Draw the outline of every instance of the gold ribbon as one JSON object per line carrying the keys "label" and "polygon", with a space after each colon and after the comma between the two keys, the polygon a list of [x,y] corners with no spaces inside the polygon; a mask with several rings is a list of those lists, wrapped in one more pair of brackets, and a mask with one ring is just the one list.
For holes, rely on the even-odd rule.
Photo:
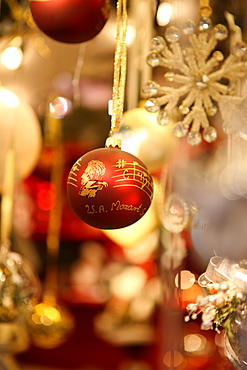
{"label": "gold ribbon", "polygon": [[46,240],[47,250],[47,265],[45,281],[45,291],[44,295],[46,300],[56,302],[57,278],[58,273],[57,268],[57,260],[60,244],[60,235],[62,211],[62,184],[64,164],[63,156],[62,137],[62,120],[53,118],[48,115],[48,132],[46,132],[45,142],[52,148],[53,152],[50,181],[53,186],[56,193],[56,205],[50,210],[48,231]]}
{"label": "gold ribbon", "polygon": [[13,200],[14,194],[15,172],[15,158],[13,145],[14,144],[10,143],[6,156],[4,171],[2,190],[1,211],[1,245],[8,245],[10,242],[10,238],[12,227]]}
{"label": "gold ribbon", "polygon": [[113,88],[112,101],[111,124],[111,131],[118,131],[122,120],[123,110],[124,106],[125,84],[126,80],[127,58],[127,46],[126,42],[127,24],[127,0],[119,0],[117,3],[117,29],[116,44],[114,60]]}

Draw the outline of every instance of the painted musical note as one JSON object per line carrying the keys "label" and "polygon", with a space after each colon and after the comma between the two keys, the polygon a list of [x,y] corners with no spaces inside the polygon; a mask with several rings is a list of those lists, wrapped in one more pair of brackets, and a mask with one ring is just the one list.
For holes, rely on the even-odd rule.
{"label": "painted musical note", "polygon": [[140,165],[138,162],[134,161],[130,163],[125,162],[123,167],[121,160],[118,160],[115,165],[116,169],[115,173],[118,173],[112,177],[116,179],[117,184],[113,186],[115,187],[128,186],[137,187],[147,193],[150,197],[153,192],[153,184],[152,179],[147,169]]}

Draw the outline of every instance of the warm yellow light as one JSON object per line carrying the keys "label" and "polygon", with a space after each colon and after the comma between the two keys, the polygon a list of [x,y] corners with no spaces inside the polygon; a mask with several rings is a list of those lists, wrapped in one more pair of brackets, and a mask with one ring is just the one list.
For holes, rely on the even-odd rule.
{"label": "warm yellow light", "polygon": [[129,24],[127,29],[126,38],[126,42],[129,47],[134,41],[136,36],[136,29],[133,25]]}
{"label": "warm yellow light", "polygon": [[19,100],[17,96],[11,92],[3,89],[4,90],[0,90],[0,103],[4,104],[6,107],[11,108],[16,108],[19,104]]}
{"label": "warm yellow light", "polygon": [[10,70],[14,70],[18,69],[21,64],[23,59],[23,55],[22,50],[18,47],[13,46],[6,48],[1,54],[1,61],[4,66],[8,69]]}
{"label": "warm yellow light", "polygon": [[38,325],[42,324],[41,323],[40,319],[40,315],[36,314],[38,313],[33,313],[35,314],[32,314],[31,318],[34,323]]}
{"label": "warm yellow light", "polygon": [[186,335],[184,339],[184,348],[186,352],[196,352],[201,351],[205,348],[207,341],[205,337],[199,334],[188,334],[190,335]]}
{"label": "warm yellow light", "polygon": [[[143,140],[145,140],[146,139],[148,135],[147,130],[146,132],[145,129],[143,131],[135,133],[130,132],[128,136],[126,135],[124,138],[124,139],[122,147],[123,150],[131,153],[134,149],[137,153],[138,152],[140,147],[142,144]],[[156,125],[156,122],[155,123]]]}
{"label": "warm yellow light", "polygon": [[110,283],[110,287],[111,293],[119,298],[128,300],[131,299],[140,293],[146,282],[147,278],[145,271],[141,267],[131,266],[125,268],[121,273],[112,278]]}
{"label": "warm yellow light", "polygon": [[0,88],[0,115],[1,117],[0,124],[0,193],[1,191],[3,176],[3,170],[6,159],[6,155],[10,141],[13,143],[15,155],[15,176],[16,174],[15,180],[18,181],[30,175],[37,163],[40,157],[40,153],[42,145],[42,139],[40,123],[33,109],[25,100],[20,98],[2,86]]}
{"label": "warm yellow light", "polygon": [[195,275],[190,272],[191,271],[184,270],[182,271],[176,275],[175,279],[175,283],[176,287],[178,287],[183,290],[191,288],[194,285],[195,281]]}
{"label": "warm yellow light", "polygon": [[47,306],[45,305],[47,304],[41,303],[39,305],[38,303],[35,307],[35,310],[37,314],[41,316],[45,314],[45,310]]}
{"label": "warm yellow light", "polygon": [[40,303],[35,306],[35,310],[36,312],[32,315],[32,319],[35,324],[41,324],[41,323],[46,326],[50,326],[54,323],[60,322],[62,319],[61,315],[58,309],[52,306],[48,303]]}
{"label": "warm yellow light", "polygon": [[154,307],[154,301],[145,296],[139,296],[135,298],[134,298],[130,305],[129,312],[130,315],[133,320],[138,321],[143,321],[148,319],[151,315],[153,311]]}
{"label": "warm yellow light", "polygon": [[45,311],[45,314],[50,320],[55,321],[60,321],[61,319],[61,315],[59,311],[54,307],[47,307]]}
{"label": "warm yellow light", "polygon": [[172,7],[170,3],[166,2],[161,2],[159,5],[157,12],[157,22],[159,26],[166,26],[170,21],[172,11]]}
{"label": "warm yellow light", "polygon": [[53,320],[52,320],[48,317],[45,315],[41,316],[40,319],[41,323],[45,326],[51,326],[53,324]]}
{"label": "warm yellow light", "polygon": [[139,265],[145,262],[153,255],[154,251],[158,249],[159,243],[159,231],[160,230],[156,229],[155,230],[147,232],[147,234],[143,234],[142,239],[138,241],[134,244],[132,246],[126,247],[123,246],[123,252],[126,258],[130,263]]}

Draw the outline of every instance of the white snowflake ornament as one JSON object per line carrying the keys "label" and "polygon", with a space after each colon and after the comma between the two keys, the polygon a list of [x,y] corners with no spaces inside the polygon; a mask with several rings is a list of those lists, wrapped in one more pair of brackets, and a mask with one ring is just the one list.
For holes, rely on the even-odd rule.
{"label": "white snowflake ornament", "polygon": [[[230,54],[225,58],[222,52],[216,49],[218,42],[224,40],[228,37],[228,28],[222,24],[212,26],[210,18],[201,17],[197,25],[191,20],[185,20],[180,29],[171,25],[166,29],[164,37],[158,36],[154,37],[151,42],[151,50],[147,57],[147,63],[152,67],[163,67],[169,70],[164,75],[165,79],[174,84],[174,87],[168,86],[162,86],[153,81],[148,81],[143,88],[143,92],[148,99],[144,105],[148,112],[159,112],[157,120],[160,125],[165,125],[169,123],[171,113],[177,106],[181,114],[181,120],[175,123],[173,131],[176,136],[181,138],[187,135],[188,144],[195,145],[201,144],[202,138],[207,142],[211,143],[217,139],[217,132],[215,127],[211,126],[209,119],[217,113],[221,99],[226,96],[234,96],[236,92],[236,84],[247,75],[247,64],[243,59],[247,52],[247,46],[241,39],[231,47]],[[188,47],[181,49],[180,40],[182,33],[188,38]]]}

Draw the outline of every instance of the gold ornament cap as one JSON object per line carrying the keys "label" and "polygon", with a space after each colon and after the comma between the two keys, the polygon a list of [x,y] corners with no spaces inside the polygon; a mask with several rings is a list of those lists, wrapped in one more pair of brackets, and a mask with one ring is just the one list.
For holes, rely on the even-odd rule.
{"label": "gold ornament cap", "polygon": [[108,147],[116,148],[116,147],[120,149],[121,149],[121,139],[119,138],[113,137],[109,137],[106,139],[105,146],[105,147],[110,148]]}
{"label": "gold ornament cap", "polygon": [[210,5],[210,1],[208,0],[201,0],[200,5],[200,10],[199,12],[201,17],[207,17],[207,18],[211,16],[212,14],[212,9]]}

